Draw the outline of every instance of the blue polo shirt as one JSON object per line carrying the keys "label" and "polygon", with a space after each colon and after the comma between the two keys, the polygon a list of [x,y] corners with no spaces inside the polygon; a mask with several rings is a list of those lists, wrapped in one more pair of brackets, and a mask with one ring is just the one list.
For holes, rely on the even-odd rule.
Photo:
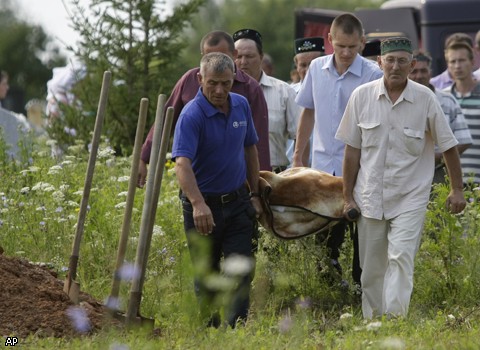
{"label": "blue polo shirt", "polygon": [[229,93],[230,111],[228,116],[221,112],[206,99],[200,88],[196,96],[183,108],[175,128],[172,152],[172,159],[179,157],[190,158],[199,189],[204,194],[222,194],[231,192],[239,188],[246,180],[246,165],[244,148],[256,144],[258,139],[253,123],[251,112],[248,102],[243,96],[233,93]]}

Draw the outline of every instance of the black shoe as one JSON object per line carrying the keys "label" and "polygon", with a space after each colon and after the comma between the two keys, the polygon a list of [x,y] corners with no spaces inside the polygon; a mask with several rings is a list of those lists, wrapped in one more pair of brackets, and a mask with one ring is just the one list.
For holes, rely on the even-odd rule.
{"label": "black shoe", "polygon": [[219,328],[221,324],[220,316],[218,313],[214,313],[208,321],[207,323],[207,327],[210,327]]}

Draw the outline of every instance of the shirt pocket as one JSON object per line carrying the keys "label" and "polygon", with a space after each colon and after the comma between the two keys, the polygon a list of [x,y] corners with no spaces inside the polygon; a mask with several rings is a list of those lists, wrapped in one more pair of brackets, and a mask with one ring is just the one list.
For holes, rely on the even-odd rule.
{"label": "shirt pocket", "polygon": [[376,122],[362,122],[364,123],[359,123],[358,126],[361,130],[362,138],[362,148],[372,147],[379,146],[380,140],[380,123]]}
{"label": "shirt pocket", "polygon": [[417,130],[408,128],[404,128],[404,137],[406,149],[408,153],[415,156],[419,156],[423,152],[425,145],[425,132],[422,130]]}

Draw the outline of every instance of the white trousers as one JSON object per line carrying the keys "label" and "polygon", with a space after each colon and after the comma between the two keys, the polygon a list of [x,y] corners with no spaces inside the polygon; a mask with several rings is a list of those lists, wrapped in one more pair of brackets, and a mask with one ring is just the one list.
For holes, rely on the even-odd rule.
{"label": "white trousers", "polygon": [[421,209],[405,213],[389,220],[380,220],[368,218],[361,216],[357,223],[358,227],[360,263],[362,270],[361,280],[362,288],[362,307],[363,317],[368,319],[385,314],[406,316],[407,314],[413,286],[414,259],[419,246],[426,210]]}

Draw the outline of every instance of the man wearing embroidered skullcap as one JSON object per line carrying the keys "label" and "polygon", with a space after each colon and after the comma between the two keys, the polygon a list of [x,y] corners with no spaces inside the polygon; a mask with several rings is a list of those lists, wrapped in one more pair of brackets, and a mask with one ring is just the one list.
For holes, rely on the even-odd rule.
{"label": "man wearing embroidered skullcap", "polygon": [[[354,89],[360,85],[381,77],[382,73],[377,63],[365,58],[360,55],[365,43],[364,29],[360,20],[352,14],[345,13],[336,17],[332,23],[328,37],[328,41],[333,48],[333,54],[320,57],[312,61],[295,101],[304,108],[300,117],[293,159],[293,166],[304,166],[304,154],[311,136],[313,133],[312,153],[312,168],[323,171],[336,176],[342,176],[342,166],[344,147],[344,143],[335,139],[335,135],[349,97]],[[340,249],[345,237],[346,226],[343,222],[338,224],[331,230],[327,243],[332,264],[341,275],[342,270],[339,264]],[[360,269],[353,265],[352,270],[352,277],[356,284],[360,285]],[[356,240],[353,233],[354,246]],[[357,255],[352,260],[357,261]]]}
{"label": "man wearing embroidered skullcap", "polygon": [[[410,73],[408,77],[412,80],[429,88],[434,92],[440,104],[455,137],[459,143],[456,148],[461,155],[472,143],[472,137],[463,113],[455,97],[449,92],[441,91],[430,84],[431,74],[431,66],[432,58],[428,53],[421,50],[416,50],[413,54],[416,63],[413,69]],[[444,183],[446,172],[441,152],[437,148],[435,151],[435,171],[433,181],[435,183]]]}
{"label": "man wearing embroidered skullcap", "polygon": [[335,137],[346,143],[343,170],[344,213],[354,208],[361,212],[357,221],[359,238],[360,262],[362,269],[362,316],[367,319],[384,315],[388,317],[405,317],[408,312],[413,286],[414,259],[419,246],[429,198],[434,169],[434,145],[442,152],[450,179],[451,190],[446,200],[446,207],[452,213],[460,213],[465,207],[460,161],[456,147],[457,143],[436,97],[430,89],[408,79],[408,75],[415,66],[411,41],[405,37],[393,37],[381,41],[381,56],[377,59],[385,77],[360,86],[352,93]]}
{"label": "man wearing embroidered skullcap", "polygon": [[[300,81],[291,85],[297,94],[298,94],[311,62],[315,59],[323,55],[325,51],[324,46],[324,41],[322,37],[308,37],[306,38],[299,38],[294,41],[294,49],[295,55],[293,59],[294,61],[296,71],[299,75]],[[287,157],[291,163],[295,147],[293,140],[289,140],[287,144]],[[309,151],[304,153],[303,163],[307,166],[311,166],[311,152]],[[310,141],[307,146],[310,151],[312,142],[312,137],[310,137]]]}
{"label": "man wearing embroidered skullcap", "polygon": [[299,38],[294,41],[294,49],[295,55],[293,59],[295,64],[296,69],[300,77],[300,82],[292,85],[297,94],[300,89],[302,83],[305,77],[310,64],[314,59],[319,57],[323,55],[325,51],[324,46],[324,41],[322,37],[310,37],[306,38]]}
{"label": "man wearing embroidered skullcap", "polygon": [[264,94],[268,106],[270,159],[273,171],[277,173],[286,169],[290,164],[286,155],[287,139],[294,139],[296,135],[297,123],[300,112],[300,108],[295,102],[295,92],[291,86],[285,82],[270,76],[263,71],[262,66],[262,61],[264,56],[262,36],[258,31],[251,29],[240,29],[232,35],[235,42],[235,49],[239,52],[235,61],[240,70],[246,73],[256,80],[260,85]]}

